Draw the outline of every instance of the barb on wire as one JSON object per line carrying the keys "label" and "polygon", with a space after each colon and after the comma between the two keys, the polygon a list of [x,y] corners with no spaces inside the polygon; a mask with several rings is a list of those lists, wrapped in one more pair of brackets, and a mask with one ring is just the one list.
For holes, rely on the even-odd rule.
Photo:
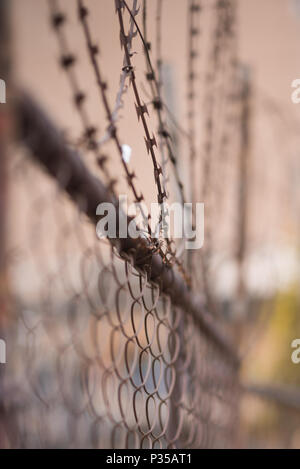
{"label": "barb on wire", "polygon": [[158,75],[158,81],[159,89],[161,89],[162,83],[162,14],[163,0],[157,0],[156,21],[156,54],[157,56],[156,63]]}
{"label": "barb on wire", "polygon": [[[190,138],[188,131],[179,123],[175,115],[174,114],[163,99],[164,98],[161,98],[161,102],[162,106],[165,110],[177,131],[186,139],[189,140]],[[146,106],[153,105],[154,108],[154,104],[149,93],[146,89],[143,83],[141,81],[141,87],[144,93],[150,101],[146,103],[148,105]],[[172,139],[172,136],[170,136],[170,139]]]}

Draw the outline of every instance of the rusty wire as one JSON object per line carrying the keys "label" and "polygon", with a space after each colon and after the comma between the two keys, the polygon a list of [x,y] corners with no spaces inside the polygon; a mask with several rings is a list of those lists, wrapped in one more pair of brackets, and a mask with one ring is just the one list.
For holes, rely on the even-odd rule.
{"label": "rusty wire", "polygon": [[[175,263],[185,279],[188,285],[191,285],[190,277],[186,271],[181,261],[177,258],[173,240],[168,238],[168,224],[166,220],[168,213],[164,203],[168,196],[165,184],[167,177],[163,170],[166,172],[166,160],[162,152],[162,165],[158,164],[154,150],[157,145],[155,136],[150,137],[150,133],[146,119],[144,114],[149,114],[146,103],[142,103],[136,81],[134,69],[132,65],[131,56],[128,45],[128,38],[124,33],[124,23],[121,9],[125,8],[136,27],[139,36],[142,42],[148,69],[147,78],[151,84],[153,103],[154,108],[158,116],[159,126],[158,132],[167,148],[170,160],[175,170],[175,175],[178,186],[180,190],[182,205],[185,201],[183,187],[178,171],[176,158],[172,150],[170,142],[170,134],[162,117],[162,112],[163,106],[160,91],[160,85],[157,80],[155,71],[149,53],[150,45],[143,36],[135,17],[137,16],[138,10],[133,14],[125,0],[116,0],[116,10],[120,25],[120,33],[121,47],[124,47],[127,63],[127,69],[133,89],[136,102],[135,105],[138,118],[142,122],[145,134],[145,140],[147,152],[151,154],[154,170],[154,177],[157,188],[157,200],[160,206],[160,215],[159,222],[160,232],[163,231],[167,246],[166,254],[162,254],[168,263]],[[163,151],[162,145],[160,145],[161,150]]]}
{"label": "rusty wire", "polygon": [[[164,145],[167,148],[169,160],[171,161],[174,169],[175,177],[181,196],[181,203],[184,204],[186,200],[184,194],[184,188],[178,170],[178,164],[170,142],[171,135],[168,129],[165,118],[163,120],[162,110],[166,108],[163,104],[160,90],[162,85],[159,78],[158,80],[150,56],[151,45],[143,35],[139,26],[135,18],[138,14],[133,15],[125,0],[122,0],[120,11],[122,10],[122,4],[129,14],[136,27],[138,35],[142,41],[144,53],[146,60],[147,72],[146,76],[150,84],[152,96],[152,103],[158,118],[159,125],[158,132],[160,140],[159,147],[161,154],[161,165],[158,172],[156,170],[158,166],[154,152],[151,152],[152,159],[154,164],[154,172],[158,189],[158,200],[160,204],[161,210],[159,222],[160,230],[164,233],[164,237],[167,245],[167,249],[165,257],[168,263],[175,263],[185,279],[188,285],[191,285],[191,278],[176,254],[173,240],[169,238],[168,233],[169,226],[166,219],[169,214],[164,204],[164,198],[161,198],[160,193],[163,189],[164,196],[167,200],[168,196],[166,186],[168,179],[167,172],[167,161],[164,152]],[[145,33],[146,31],[146,13],[145,2],[143,16]],[[144,108],[144,113],[139,112],[136,105],[138,117],[147,112],[147,107]],[[159,70],[161,67],[161,58],[157,63],[158,68],[157,72],[159,77]],[[147,136],[146,128],[147,124],[145,119],[142,119],[145,132]],[[134,79],[135,84],[134,89],[135,98],[138,90]],[[158,184],[160,173],[162,178],[162,185]],[[122,35],[122,25],[121,27],[121,37]],[[130,53],[126,55],[130,58]],[[159,10],[159,15],[161,14],[161,10]]]}
{"label": "rusty wire", "polygon": [[[146,62],[147,71],[146,76],[150,84],[152,97],[151,96],[152,102],[158,114],[159,124],[158,132],[159,136],[159,149],[161,157],[162,175],[164,191],[168,194],[167,185],[170,180],[167,171],[167,159],[164,147],[164,143],[163,134],[165,134],[165,138],[169,136],[167,131],[162,124],[160,109],[156,102],[161,99],[161,92],[160,94],[160,98],[157,97],[153,81],[152,66],[151,62],[148,61],[146,51],[151,50],[151,42],[148,41],[147,32],[147,1],[143,0],[143,36],[140,34],[144,47],[145,52],[144,54]],[[161,52],[161,29],[162,1],[157,2],[156,23],[156,52],[157,56],[156,63],[156,69],[158,77],[158,89],[160,92],[162,83],[161,72],[162,65]],[[166,223],[164,223],[163,230],[167,231],[168,227]]]}
{"label": "rusty wire", "polygon": [[[107,85],[102,78],[99,66],[96,57],[99,52],[97,45],[93,44],[87,21],[88,10],[84,7],[82,2],[78,3],[78,12],[80,21],[83,25],[88,51],[96,76],[107,119],[109,123],[109,132],[116,145],[128,184],[134,195],[136,204],[144,201],[144,196],[138,193],[134,183],[135,173],[130,171],[128,165],[124,159],[121,145],[106,94]],[[73,67],[76,60],[75,56],[70,52],[64,31],[62,27],[66,19],[65,15],[60,12],[57,0],[49,0],[49,4],[51,9],[52,21],[56,31],[62,55],[61,64],[67,70],[69,79],[75,95],[75,100],[79,110],[82,119],[86,129],[85,135],[94,139],[89,143],[98,148],[97,142],[94,137],[95,133],[95,128],[87,125],[86,120],[86,116],[82,106],[82,100],[84,96],[78,89],[77,81],[74,74]],[[97,161],[101,168],[105,167],[106,157],[97,155]],[[150,226],[148,222],[148,232],[150,235]],[[114,179],[110,184],[115,184]]]}
{"label": "rusty wire", "polygon": [[[131,57],[128,46],[128,41],[125,30],[122,10],[126,4],[122,1],[116,0],[116,10],[120,26],[120,33],[121,47],[124,48],[126,56],[126,70],[130,78],[131,84],[133,89],[136,102],[135,105],[138,118],[142,123],[145,134],[145,141],[147,153],[151,155],[154,171],[154,177],[157,188],[157,201],[161,207],[167,197],[167,195],[163,189],[161,181],[162,170],[157,161],[154,149],[157,145],[156,139],[154,134],[150,132],[145,116],[148,112],[146,104],[142,102],[138,89]],[[131,13],[130,9],[127,10]]]}
{"label": "rusty wire", "polygon": [[[136,102],[135,106],[138,118],[142,122],[145,134],[145,140],[147,152],[151,154],[154,170],[154,177],[157,188],[157,200],[161,208],[159,223],[160,227],[165,232],[168,228],[165,219],[168,214],[165,208],[164,202],[168,197],[165,187],[163,183],[164,178],[167,179],[166,175],[163,175],[163,167],[165,164],[159,165],[157,161],[154,149],[157,145],[155,134],[151,136],[145,116],[148,112],[147,105],[142,102],[136,82],[135,74],[131,58],[128,47],[128,40],[125,34],[122,11],[125,7],[137,29],[138,34],[142,41],[148,68],[147,79],[155,84],[155,88],[151,86],[153,97],[153,106],[157,113],[159,122],[159,133],[163,138],[168,149],[169,157],[173,164],[175,169],[176,178],[182,199],[182,203],[184,203],[183,186],[177,170],[177,161],[172,151],[169,139],[170,136],[162,119],[161,110],[163,107],[160,94],[160,88],[151,60],[149,53],[150,46],[143,36],[135,18],[125,0],[116,0],[116,11],[119,18],[121,47],[124,47],[127,63],[127,69],[133,89]],[[189,284],[190,280],[179,260],[176,257],[176,253],[172,246],[172,242],[166,237],[168,249],[168,254],[170,254],[170,259],[175,261]],[[164,155],[161,162],[165,163]]]}
{"label": "rusty wire", "polygon": [[[168,129],[166,121],[163,117],[162,112],[163,109],[167,110],[167,107],[164,103],[161,94],[162,83],[161,80],[161,72],[162,60],[160,56],[161,52],[161,41],[159,32],[158,33],[158,58],[156,62],[156,71],[153,65],[150,55],[151,47],[151,42],[147,41],[146,28],[146,1],[144,5],[143,23],[144,27],[144,36],[142,33],[134,17],[132,18],[135,23],[137,30],[137,32],[142,42],[146,61],[147,71],[146,77],[150,85],[153,107],[157,115],[159,124],[158,132],[162,142],[163,142],[167,149],[169,159],[173,165],[175,177],[179,190],[182,204],[184,204],[186,200],[184,192],[184,187],[179,172],[177,159],[171,145],[171,135]],[[163,169],[164,167],[166,172],[166,165],[167,161],[163,153],[162,156],[162,179],[168,180],[167,174],[163,174]],[[159,31],[161,21],[160,22],[162,4],[160,3],[158,7],[158,24],[157,26]],[[122,1],[131,18],[132,15],[128,6],[125,0]]]}
{"label": "rusty wire", "polygon": [[[139,205],[144,221],[147,225],[150,245],[155,249],[159,250],[162,256],[167,263],[176,263],[180,271],[188,284],[190,284],[190,280],[181,262],[176,257],[176,252],[174,248],[172,240],[166,237],[167,247],[167,251],[164,252],[161,245],[156,239],[151,236],[151,229],[150,225],[151,215],[146,216],[141,202],[145,200],[142,193],[139,194],[134,181],[136,176],[134,171],[130,171],[129,166],[123,157],[123,152],[118,133],[114,117],[109,104],[107,96],[107,83],[103,80],[97,56],[99,52],[98,46],[93,43],[88,21],[89,12],[83,1],[78,0],[77,4],[79,20],[82,26],[89,56],[96,77],[96,81],[100,91],[100,95],[103,103],[109,125],[107,134],[115,142],[126,177],[127,183],[133,194],[135,202]],[[76,104],[85,129],[85,137],[89,138],[89,146],[95,149],[98,163],[101,168],[105,173],[107,179],[109,178],[108,171],[105,165],[108,157],[99,153],[99,143],[95,138],[96,128],[87,124],[88,118],[82,103],[85,98],[84,94],[80,92],[75,73],[73,68],[77,58],[70,51],[66,36],[62,27],[66,20],[66,16],[60,11],[58,1],[56,0],[49,0],[51,10],[52,20],[57,35],[62,56],[61,61],[62,66],[66,69],[70,84],[75,97]],[[161,216],[159,222],[161,225],[167,214],[164,206],[162,194],[162,188],[159,177],[162,172],[156,161],[153,149],[150,144],[149,148],[154,164],[154,173],[156,182],[158,189],[158,201],[161,207]],[[130,57],[130,48],[133,35],[132,30],[126,37],[126,43],[125,58]],[[137,115],[142,116],[143,126],[147,125],[143,115],[146,111],[146,107],[136,105]],[[133,22],[136,26],[135,17],[139,10],[132,11],[128,9]],[[123,72],[127,76],[129,76],[128,64],[123,67]],[[116,179],[110,179],[110,185],[112,189],[116,183]],[[146,138],[150,135],[147,127]],[[124,94],[120,88],[119,95]],[[135,84],[135,93],[138,92]]]}

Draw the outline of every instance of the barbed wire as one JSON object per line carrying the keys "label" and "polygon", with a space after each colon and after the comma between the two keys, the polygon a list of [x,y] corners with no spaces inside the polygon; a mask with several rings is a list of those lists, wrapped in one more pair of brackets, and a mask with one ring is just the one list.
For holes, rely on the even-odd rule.
{"label": "barbed wire", "polygon": [[[202,277],[208,308],[216,313],[216,308],[214,302],[209,279],[209,275],[210,261],[212,249],[212,230],[211,226],[212,222],[212,192],[210,189],[212,186],[213,162],[217,160],[221,154],[217,151],[217,120],[215,117],[217,110],[217,103],[220,96],[216,88],[216,84],[220,74],[220,69],[226,45],[226,37],[231,34],[232,23],[227,19],[233,17],[227,12],[232,10],[233,6],[230,1],[217,0],[214,4],[216,15],[214,18],[215,22],[212,33],[212,39],[209,54],[209,64],[205,74],[205,85],[206,93],[204,106],[206,110],[205,129],[205,135],[203,147],[202,170],[203,175],[202,178],[201,197],[205,203],[206,218],[205,229],[205,247],[202,251],[200,259],[200,264],[202,268]],[[220,118],[221,123],[225,122]]]}
{"label": "barbed wire", "polygon": [[[178,186],[181,198],[181,203],[184,204],[186,200],[184,193],[184,187],[179,174],[178,167],[178,163],[175,155],[172,149],[170,141],[171,136],[167,128],[166,123],[163,119],[162,113],[162,109],[167,107],[163,103],[160,90],[162,85],[157,79],[154,67],[153,67],[149,51],[151,50],[151,45],[143,35],[136,21],[134,19],[138,34],[142,42],[146,60],[146,63],[148,70],[146,77],[149,82],[152,95],[152,104],[158,118],[159,124],[158,132],[167,147],[169,158],[174,168],[175,179]],[[129,8],[125,0],[123,0],[123,5],[130,14]],[[146,9],[144,9],[144,13],[143,20],[145,25],[146,17]],[[162,157],[162,161],[166,162],[164,157]]]}
{"label": "barbed wire", "polygon": [[[127,182],[135,198],[135,202],[139,207],[144,221],[147,225],[150,245],[152,244],[154,249],[160,252],[165,262],[170,263],[175,262],[188,283],[189,279],[185,271],[181,262],[176,258],[176,254],[172,246],[173,243],[167,237],[167,243],[168,249],[166,253],[162,250],[162,245],[153,237],[150,225],[151,215],[145,213],[141,203],[145,200],[142,193],[139,194],[134,183],[136,176],[134,172],[130,172],[129,167],[123,156],[122,144],[121,145],[106,93],[107,87],[107,83],[103,81],[97,57],[99,51],[97,46],[93,43],[87,19],[88,14],[88,10],[84,5],[83,1],[79,0],[77,1],[79,19],[82,24],[88,51],[97,82],[109,125],[108,132],[115,143],[126,175]],[[84,97],[83,93],[79,91],[79,88],[73,68],[75,61],[75,57],[70,53],[66,38],[62,29],[63,24],[67,18],[59,11],[57,0],[49,0],[52,16],[52,20],[55,27],[62,52],[62,65],[66,69],[72,89],[77,101],[80,116],[85,126],[85,135],[93,139],[89,143],[96,151],[97,161],[101,168],[106,171],[106,176],[108,177],[107,169],[105,168],[106,156],[100,155],[98,149],[100,144],[94,139],[95,131],[94,127],[87,127],[87,116],[82,104]],[[110,180],[110,186],[112,187],[116,184],[116,180]],[[125,66],[124,71],[128,77],[127,65]],[[137,9],[132,16],[134,18],[138,11]],[[126,48],[127,54],[129,54],[129,48]]]}
{"label": "barbed wire", "polygon": [[[161,117],[158,109],[157,108],[158,113],[159,125],[158,131],[159,137],[159,149],[161,157],[162,175],[164,191],[168,194],[167,188],[167,184],[169,181],[169,176],[167,173],[167,158],[165,152],[164,145],[165,139],[163,139],[161,130],[163,129]],[[156,68],[158,76],[158,91],[160,92],[162,84],[161,75],[161,67],[162,63],[161,58],[161,34],[160,30],[161,26],[161,20],[160,22],[162,3],[160,0],[157,4],[157,10],[156,22],[157,34],[158,40],[156,44],[156,52],[160,55],[160,59],[156,59]],[[147,0],[143,0],[143,34],[144,38],[143,42],[144,48],[151,50],[151,42],[148,41],[147,32]],[[152,76],[152,72],[145,53],[144,54],[146,62],[147,72],[146,76],[150,84],[151,91],[152,95],[152,104],[154,105],[154,109],[156,109],[155,103],[157,102],[157,98],[153,83],[150,79]],[[163,231],[167,231],[168,227],[166,223],[163,224],[166,225],[162,227]]]}
{"label": "barbed wire", "polygon": [[[131,11],[125,0],[116,0],[116,11],[118,16],[120,27],[120,33],[121,47],[124,47],[127,63],[127,69],[133,89],[136,102],[135,104],[138,120],[141,120],[145,134],[145,140],[147,151],[151,156],[154,169],[154,177],[157,188],[157,200],[160,206],[160,216],[158,225],[164,232],[168,250],[165,255],[167,262],[175,262],[188,284],[190,284],[190,279],[180,261],[176,256],[176,251],[174,248],[174,243],[166,234],[168,227],[166,220],[168,212],[163,202],[168,198],[166,190],[161,179],[163,179],[163,168],[158,164],[154,150],[157,145],[156,138],[153,133],[151,138],[151,136],[145,116],[148,112],[147,105],[141,99],[136,82],[135,73],[133,68],[128,46],[128,39],[125,34],[122,10],[125,8],[128,12],[137,29],[137,32],[142,41],[149,68],[147,75],[147,79],[155,84],[156,91],[156,95],[153,100],[153,105],[157,112],[160,127],[159,132],[164,139],[170,155],[171,149],[169,141],[169,134],[162,119],[161,110],[162,107],[159,90],[159,86],[157,82],[155,72],[149,54],[149,46],[146,42],[136,21],[135,16]],[[176,167],[176,158],[171,154],[170,159]],[[177,179],[180,189],[184,189],[182,183]]]}
{"label": "barbed wire", "polygon": [[[145,134],[145,141],[147,152],[150,153],[154,169],[154,177],[157,188],[157,200],[160,206],[162,205],[167,196],[167,194],[162,190],[161,178],[162,170],[157,161],[156,156],[153,148],[158,146],[154,134],[151,136],[145,116],[148,111],[147,106],[142,101],[140,97],[130,54],[128,46],[128,39],[125,32],[122,10],[127,5],[121,0],[116,0],[116,12],[119,20],[121,48],[124,48],[126,56],[126,63],[125,67],[130,79],[136,102],[136,109],[138,120],[141,120]],[[130,15],[134,17],[128,7],[127,7]]]}
{"label": "barbed wire", "polygon": [[[187,80],[187,108],[189,140],[189,169],[190,191],[190,198],[194,208],[197,201],[196,188],[196,165],[195,165],[197,156],[196,143],[196,137],[197,115],[196,108],[199,104],[197,91],[200,87],[197,78],[197,74],[195,65],[195,61],[200,54],[199,46],[201,33],[200,26],[200,16],[202,8],[201,2],[194,0],[190,0],[188,3],[188,27]],[[189,270],[193,272],[194,270],[194,255],[189,251],[187,261],[189,266]],[[195,225],[195,216],[192,221],[193,225]],[[196,85],[198,82],[198,87]]]}
{"label": "barbed wire", "polygon": [[188,60],[187,69],[188,81],[187,86],[188,90],[187,94],[188,100],[188,124],[190,139],[190,153],[189,158],[191,194],[191,200],[195,205],[196,199],[195,175],[196,146],[195,138],[196,136],[196,105],[198,104],[196,92],[196,86],[195,79],[196,81],[195,59],[200,55],[199,44],[201,32],[199,22],[202,6],[200,1],[194,0],[190,0],[188,3]]}
{"label": "barbed wire", "polygon": [[86,104],[87,95],[79,86],[77,77],[74,68],[76,61],[75,55],[70,52],[67,39],[64,31],[64,27],[67,19],[65,14],[61,13],[59,9],[57,0],[47,0],[50,8],[51,22],[56,33],[61,53],[60,64],[65,71],[71,88],[74,102],[84,130],[82,140],[83,145],[87,142],[88,149],[92,150],[94,154],[99,167],[103,173],[108,184],[113,193],[116,182],[110,175],[107,166],[107,158],[100,153],[96,137],[97,130],[95,126],[91,124],[88,115]]}
{"label": "barbed wire", "polygon": [[[112,115],[106,94],[107,85],[102,78],[96,57],[99,52],[98,47],[92,43],[92,41],[86,18],[88,11],[84,6],[82,2],[78,3],[79,9],[79,18],[83,26],[90,58],[95,72],[101,96],[105,110],[107,119],[109,123],[109,132],[116,145],[124,171],[126,175],[126,179],[129,186],[133,193],[136,203],[139,204],[144,200],[144,196],[138,192],[133,181],[136,177],[134,172],[130,172],[128,165],[123,157],[123,151],[118,136],[117,129],[112,118]],[[75,98],[79,111],[84,123],[86,124],[86,115],[82,106],[83,94],[79,90],[73,70],[73,66],[75,62],[75,56],[70,53],[64,32],[62,27],[65,22],[66,17],[60,13],[57,0],[49,0],[52,15],[52,19],[62,52],[62,57],[61,62],[64,68],[67,70],[70,83],[75,94]],[[90,144],[97,149],[99,145],[94,137],[95,135],[95,127],[90,127],[86,129],[86,134],[89,138],[93,138]],[[97,153],[97,161],[102,169],[106,162],[106,157]],[[145,214],[140,204],[142,216],[147,219],[148,230],[148,234],[151,235],[151,229],[149,223],[149,219]],[[114,180],[109,183],[114,185],[117,182]]]}
{"label": "barbed wire", "polygon": [[[235,172],[246,173],[239,165],[240,151],[246,150],[248,126],[243,88],[244,82],[237,59],[235,0],[187,0],[189,25],[179,30],[188,39],[187,74],[187,122],[181,124],[180,117],[174,115],[163,100],[163,25],[168,13],[167,1],[158,0],[154,6],[145,0],[142,14],[143,32],[139,26],[140,12],[137,0],[115,2],[122,49],[124,55],[118,90],[112,106],[109,101],[108,83],[104,79],[102,62],[92,34],[91,8],[87,9],[85,0],[73,0],[69,9],[76,7],[88,57],[108,126],[99,138],[99,131],[90,118],[87,93],[80,86],[77,54],[72,53],[71,29],[65,30],[70,18],[62,9],[59,0],[49,0],[52,25],[58,42],[61,66],[65,72],[82,128],[80,139],[68,145],[61,132],[33,99],[18,93],[14,110],[18,123],[17,142],[8,161],[7,178],[11,192],[6,213],[15,221],[15,204],[22,200],[22,209],[17,217],[18,228],[9,232],[7,259],[9,286],[9,310],[2,329],[9,344],[15,344],[1,379],[1,413],[0,446],[52,448],[208,448],[233,447],[237,441],[239,401],[243,391],[271,397],[285,406],[291,404],[298,408],[299,395],[261,387],[243,388],[239,383],[239,358],[230,342],[231,330],[221,317],[223,311],[212,287],[213,255],[217,252],[215,223],[221,209],[217,205],[228,193],[228,186],[236,194],[244,180],[236,174],[227,175],[221,169],[227,160]],[[168,170],[172,169],[184,204],[190,183],[192,203],[196,202],[199,192],[207,207],[204,249],[192,256],[187,268],[167,238],[166,246],[150,236],[148,217],[148,240],[99,240],[96,235],[96,205],[102,201],[111,201],[117,206],[116,181],[108,170],[109,159],[102,151],[103,143],[110,142],[116,147],[130,192],[139,204],[144,200],[135,176],[124,159],[118,125],[125,95],[131,85],[133,91],[138,121],[142,128],[154,171],[155,195],[162,208],[168,197]],[[190,161],[190,178],[184,186],[181,181],[177,159],[176,138],[172,141],[168,117],[188,145],[183,157]],[[231,227],[234,255],[239,249],[241,258],[245,256],[244,227],[237,231],[243,210],[235,198],[230,208],[235,217]],[[146,65],[147,90],[138,83],[134,66],[135,38],[142,44]],[[90,151],[98,164],[102,178],[85,164]],[[159,149],[155,151],[156,139],[150,130],[153,116],[158,124]],[[201,57],[205,50],[205,34],[208,40],[208,57],[203,58],[203,71],[199,74]],[[265,103],[279,116],[282,109],[263,97]],[[148,24],[155,26],[154,54]],[[204,275],[203,285],[197,279],[200,270]],[[230,307],[234,311],[236,297],[232,295]],[[202,29],[210,20],[214,29]],[[141,90],[150,100],[143,103]],[[297,125],[293,119],[292,136]],[[127,17],[129,25],[127,35],[125,29]]]}

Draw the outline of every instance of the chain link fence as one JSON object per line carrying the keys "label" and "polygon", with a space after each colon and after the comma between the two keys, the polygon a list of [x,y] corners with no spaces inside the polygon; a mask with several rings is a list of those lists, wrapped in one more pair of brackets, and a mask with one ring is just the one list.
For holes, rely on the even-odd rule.
{"label": "chain link fence", "polygon": [[[18,224],[9,240],[7,259],[10,288],[9,318],[6,330],[9,360],[5,367],[2,383],[2,401],[7,417],[4,440],[8,447],[117,448],[168,448],[229,447],[233,444],[237,427],[237,402],[239,393],[236,363],[201,325],[201,320],[191,311],[173,303],[169,295],[163,292],[159,277],[152,282],[149,270],[136,267],[136,257],[133,250],[121,255],[109,242],[97,239],[95,227],[85,214],[88,204],[81,195],[70,200],[63,188],[70,183],[70,170],[62,159],[57,162],[57,180],[51,178],[29,154],[23,144],[9,159],[10,213],[18,213]],[[37,128],[25,138],[37,140]]]}
{"label": "chain link fence", "polygon": [[[267,245],[268,216],[257,226],[254,198],[262,196],[266,170],[260,162],[254,186],[253,175],[251,120],[253,116],[253,89],[249,69],[238,61],[236,0],[178,0],[173,13],[170,0],[68,0],[28,0],[28,11],[13,1],[0,0],[0,55],[1,77],[7,82],[8,104],[0,107],[0,338],[6,342],[6,364],[0,366],[0,448],[230,448],[280,445],[296,447],[299,437],[298,412],[299,394],[240,385],[240,352],[250,347],[249,331],[255,335],[262,306],[274,308],[274,293],[261,295],[249,289],[246,268],[258,235]],[[128,196],[129,201],[148,208],[153,201],[160,207],[156,221],[142,213],[148,224],[140,238],[116,236],[101,240],[97,235],[97,205],[108,202],[120,210],[119,193]],[[174,202],[180,205],[205,201],[204,246],[198,250],[184,250],[185,240],[164,236],[168,229],[166,204]],[[276,198],[267,207],[267,215],[277,213]],[[154,222],[159,236],[152,236],[150,225]],[[132,218],[124,212],[128,224]]]}

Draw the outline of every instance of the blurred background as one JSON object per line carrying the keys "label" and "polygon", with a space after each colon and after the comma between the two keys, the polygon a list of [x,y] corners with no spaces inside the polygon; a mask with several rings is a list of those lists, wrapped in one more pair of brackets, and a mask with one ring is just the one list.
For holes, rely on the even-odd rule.
{"label": "blurred background", "polygon": [[[129,0],[123,7],[111,0],[87,0],[89,34],[97,47],[102,86],[96,81],[90,52],[86,45],[85,14],[78,18],[79,1],[2,0],[1,8],[7,7],[2,30],[0,77],[7,82],[7,104],[1,106],[2,165],[1,170],[2,221],[1,242],[2,325],[0,336],[6,339],[8,363],[2,367],[3,396],[16,394],[12,400],[3,397],[3,415],[14,415],[17,423],[8,433],[3,416],[1,447],[76,446],[112,447],[150,445],[193,447],[221,447],[224,442],[206,422],[206,392],[210,410],[225,426],[230,424],[232,439],[223,446],[250,448],[300,448],[300,364],[291,363],[292,341],[300,337],[299,293],[300,187],[300,104],[292,103],[292,81],[300,77],[300,2],[296,0]],[[209,341],[200,337],[181,307],[170,312],[162,296],[160,308],[154,300],[156,287],[150,286],[148,294],[138,286],[139,273],[128,273],[128,264],[116,259],[107,242],[95,239],[95,230],[28,155],[36,139],[34,131],[24,136],[18,127],[18,95],[31,96],[55,126],[65,145],[80,153],[88,170],[107,186],[114,180],[115,194],[127,194],[130,203],[136,199],[121,163],[113,129],[114,122],[123,151],[121,158],[135,174],[134,185],[143,196],[147,207],[157,200],[157,181],[153,175],[153,160],[145,146],[146,131],[141,114],[137,116],[137,89],[141,105],[147,105],[147,130],[156,137],[156,158],[163,172],[159,177],[169,202],[205,202],[205,239],[203,248],[192,253],[184,249],[184,240],[174,240],[175,254],[164,239],[160,252],[171,259],[172,266],[197,294],[213,322],[221,327],[241,359],[237,383],[231,378],[237,397],[235,416],[226,417],[213,398],[214,389],[198,390],[190,402],[189,394],[217,368],[231,376],[218,353],[211,358]],[[157,409],[157,422],[149,423],[150,408],[141,422],[135,416],[149,404],[140,403],[124,412],[121,394],[124,381],[128,403],[137,393]],[[182,415],[180,436],[169,433],[168,400],[174,398]],[[82,373],[97,362],[99,367],[93,376],[93,389],[103,389],[95,398],[88,385],[81,387]],[[208,434],[201,434],[196,409],[200,401]],[[178,399],[176,381],[181,365],[186,377]],[[79,91],[85,94],[85,112],[73,99]],[[62,170],[57,177],[60,186],[67,184],[68,174]],[[128,35],[122,47],[120,12]],[[53,27],[53,17],[62,11],[65,20]],[[97,130],[93,137],[92,146],[86,131],[94,124]],[[93,426],[83,415],[88,400]],[[192,353],[182,352],[190,340],[196,343]],[[138,330],[133,315],[135,303],[139,305]],[[152,307],[140,304],[142,296],[151,297]],[[68,442],[65,437],[76,420],[76,430]],[[62,65],[61,59],[72,56],[75,63]],[[86,202],[77,199],[76,203],[83,213]],[[110,105],[110,119],[104,103],[103,94]],[[188,322],[183,333],[179,316]],[[105,156],[105,172],[99,160]],[[141,289],[137,297],[130,289]],[[129,68],[126,47],[132,63]],[[149,316],[153,323],[142,322]]]}

